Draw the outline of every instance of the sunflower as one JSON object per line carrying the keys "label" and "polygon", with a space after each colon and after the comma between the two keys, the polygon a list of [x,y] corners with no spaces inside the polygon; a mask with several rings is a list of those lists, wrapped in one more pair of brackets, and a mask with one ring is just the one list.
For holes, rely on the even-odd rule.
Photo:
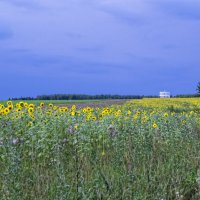
{"label": "sunflower", "polygon": [[29,107],[30,108],[34,108],[34,104],[29,104],[28,108]]}
{"label": "sunflower", "polygon": [[71,112],[71,116],[75,116],[76,113],[73,111]]}
{"label": "sunflower", "polygon": [[98,119],[94,116],[92,116],[92,120],[95,121]]}
{"label": "sunflower", "polygon": [[30,127],[34,126],[33,125],[33,122],[31,121],[30,121],[27,126]]}
{"label": "sunflower", "polygon": [[24,102],[19,102],[20,107],[24,107]]}
{"label": "sunflower", "polygon": [[76,105],[72,105],[71,110],[76,110]]}
{"label": "sunflower", "polygon": [[51,108],[53,108],[53,104],[51,102],[48,106]]}
{"label": "sunflower", "polygon": [[29,106],[28,112],[29,114],[34,112],[34,108],[30,107]]}
{"label": "sunflower", "polygon": [[4,107],[4,105],[0,104],[0,109],[3,109]]}
{"label": "sunflower", "polygon": [[12,104],[8,106],[8,109],[11,111],[13,109],[13,105]]}
{"label": "sunflower", "polygon": [[78,129],[78,125],[76,125],[73,127],[77,130]]}
{"label": "sunflower", "polygon": [[57,110],[57,106],[53,106],[53,109],[54,111]]}
{"label": "sunflower", "polygon": [[168,113],[164,113],[164,115],[163,116],[167,118],[168,117]]}
{"label": "sunflower", "polygon": [[12,105],[12,101],[7,101],[7,105]]}
{"label": "sunflower", "polygon": [[18,102],[16,105],[16,108],[21,108],[20,104]]}
{"label": "sunflower", "polygon": [[155,129],[158,127],[156,123],[155,123],[151,126]]}
{"label": "sunflower", "polygon": [[51,115],[52,114],[51,110],[48,110],[46,113],[46,115]]}
{"label": "sunflower", "polygon": [[68,111],[68,107],[63,107],[63,111],[66,112]]}
{"label": "sunflower", "polygon": [[22,112],[19,114],[23,117],[24,116],[24,112]]}
{"label": "sunflower", "polygon": [[41,102],[40,105],[40,107],[43,107],[44,106],[44,102]]}
{"label": "sunflower", "polygon": [[37,111],[41,111],[42,107],[41,109],[41,106],[38,106],[37,109]]}
{"label": "sunflower", "polygon": [[30,117],[34,120],[35,120],[35,118],[34,114],[29,114]]}
{"label": "sunflower", "polygon": [[9,109],[7,108],[5,108],[3,112],[5,116],[6,115],[9,113]]}
{"label": "sunflower", "polygon": [[20,112],[21,110],[21,108],[17,108],[16,111],[16,112]]}
{"label": "sunflower", "polygon": [[28,103],[24,103],[24,107],[28,108],[29,104],[28,106]]}

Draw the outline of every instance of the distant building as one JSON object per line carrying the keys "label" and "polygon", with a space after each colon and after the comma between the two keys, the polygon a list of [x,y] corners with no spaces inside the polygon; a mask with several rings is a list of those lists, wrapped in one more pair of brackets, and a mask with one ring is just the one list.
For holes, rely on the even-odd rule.
{"label": "distant building", "polygon": [[170,92],[169,92],[164,91],[160,92],[160,96],[159,94],[160,98],[170,98]]}

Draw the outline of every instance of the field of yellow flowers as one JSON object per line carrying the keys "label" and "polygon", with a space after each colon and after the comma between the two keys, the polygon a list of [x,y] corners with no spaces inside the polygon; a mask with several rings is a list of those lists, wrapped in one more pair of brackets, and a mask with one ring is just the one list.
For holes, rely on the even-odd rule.
{"label": "field of yellow flowers", "polygon": [[38,105],[31,103],[10,101],[0,104],[0,200],[72,200],[76,199],[85,200],[116,200],[120,199],[147,200],[200,199],[200,98],[186,99],[152,99],[132,100],[120,105],[116,105],[100,107],[86,107],[78,109],[75,105],[69,106],[58,106],[50,103],[42,102]]}

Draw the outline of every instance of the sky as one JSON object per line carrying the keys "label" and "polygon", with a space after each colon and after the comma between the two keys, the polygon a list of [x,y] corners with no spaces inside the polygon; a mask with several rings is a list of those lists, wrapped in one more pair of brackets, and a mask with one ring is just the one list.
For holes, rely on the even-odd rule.
{"label": "sky", "polygon": [[195,94],[197,85],[200,80],[200,0],[56,0],[0,0],[0,99],[6,99],[16,97],[34,97],[45,94],[110,94],[133,95],[158,95],[161,90],[170,91],[172,95],[181,94]]}

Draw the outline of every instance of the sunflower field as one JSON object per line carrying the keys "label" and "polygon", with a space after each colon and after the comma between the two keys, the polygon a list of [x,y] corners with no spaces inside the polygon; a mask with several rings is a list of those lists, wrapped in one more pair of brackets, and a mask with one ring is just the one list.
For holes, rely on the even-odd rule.
{"label": "sunflower field", "polygon": [[200,98],[183,99],[173,98],[171,99],[145,99],[128,101],[122,105],[117,105],[98,107],[89,107],[79,108],[75,105],[64,106],[43,102],[38,105],[32,103],[8,101],[0,104],[0,200],[96,200],[179,200],[200,199]]}

